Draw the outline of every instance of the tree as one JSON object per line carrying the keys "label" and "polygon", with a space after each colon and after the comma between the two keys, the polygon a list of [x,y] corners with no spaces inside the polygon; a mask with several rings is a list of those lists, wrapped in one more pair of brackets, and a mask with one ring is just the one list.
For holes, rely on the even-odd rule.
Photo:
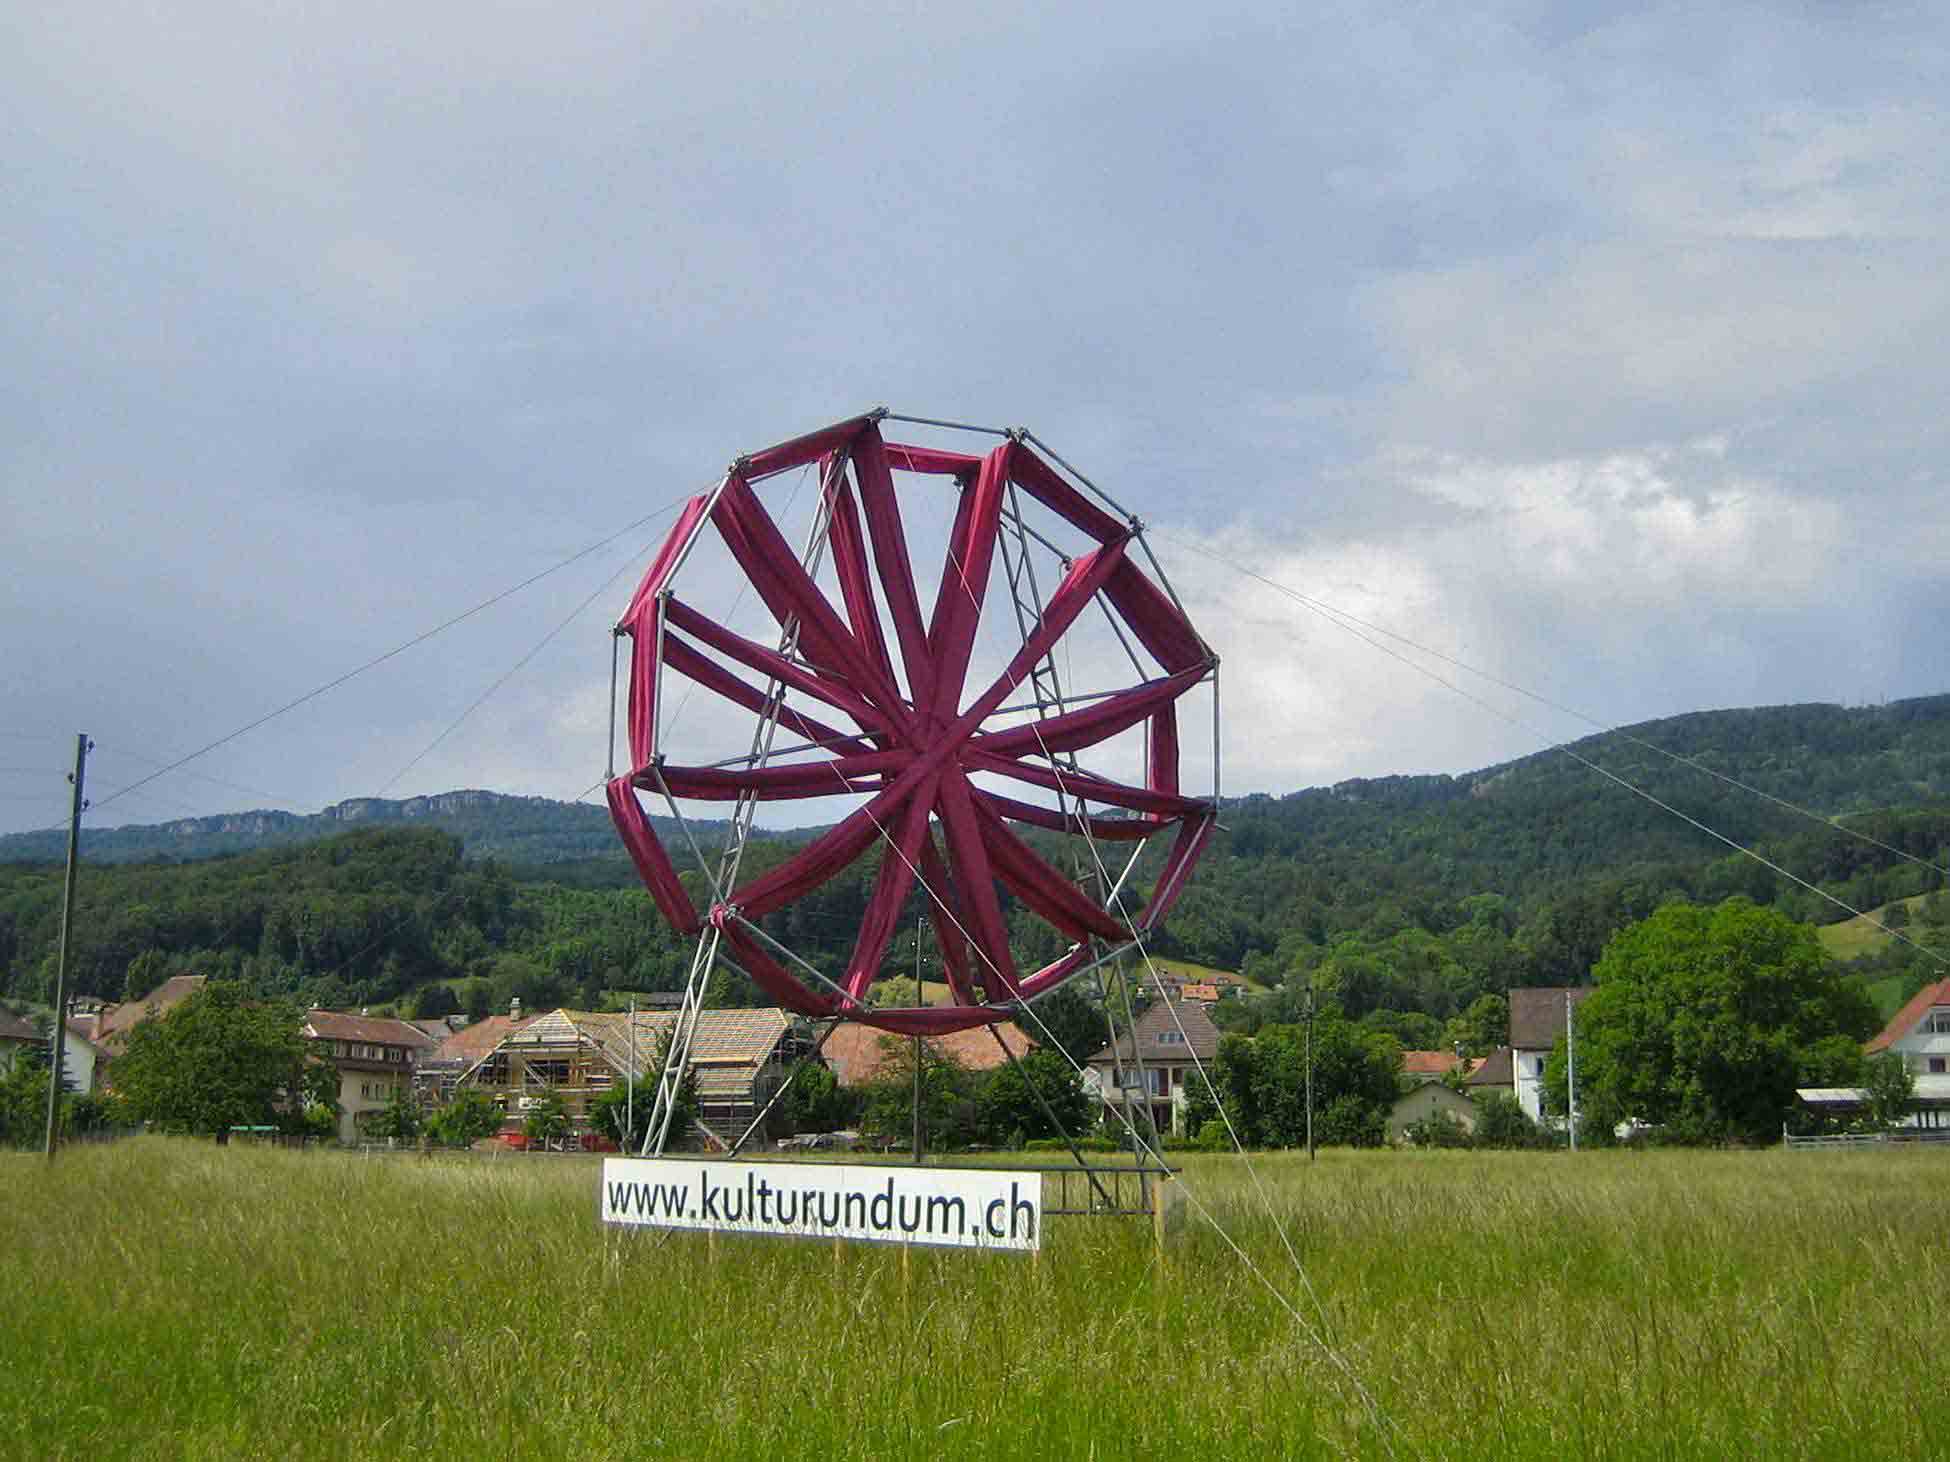
{"label": "tree", "polygon": [[1101,1007],[1075,988],[1074,981],[1060,985],[1033,1003],[1033,1010],[1041,1025],[1032,1020],[1023,1023],[1039,1040],[1052,1041],[1080,1065],[1109,1043],[1108,1027]]}
{"label": "tree", "polygon": [[[1191,1079],[1187,1115],[1188,1130],[1199,1131],[1219,1115],[1214,1097],[1222,1101],[1242,1144],[1249,1146],[1300,1146],[1307,1140],[1308,1033],[1304,1026],[1267,1026],[1253,1039],[1231,1033],[1223,1038],[1210,1068],[1212,1089],[1207,1091],[1195,1076]],[[1316,1017],[1312,1037],[1314,1134],[1317,1144],[1376,1145],[1384,1138],[1387,1112],[1399,1094],[1401,1050],[1393,1036],[1364,1029],[1330,1008]]]}
{"label": "tree", "polygon": [[418,1137],[423,1127],[422,1113],[408,1091],[397,1089],[386,1106],[367,1120],[367,1129],[370,1135],[403,1143],[410,1143]]}
{"label": "tree", "polygon": [[841,1086],[832,1070],[819,1061],[809,1061],[801,1067],[782,1103],[787,1119],[795,1132],[828,1132],[848,1127],[858,1118],[861,1104],[858,1097]]}
{"label": "tree", "polygon": [[1491,1092],[1477,1100],[1478,1112],[1473,1137],[1476,1146],[1491,1148],[1531,1148],[1543,1145],[1543,1135],[1512,1094],[1506,1092]]}
{"label": "tree", "polygon": [[[981,1083],[975,1099],[977,1129],[983,1140],[1000,1146],[1018,1139],[1053,1138],[1066,1135],[1073,1139],[1085,1133],[1092,1117],[1091,1103],[1075,1070],[1060,1052],[1040,1046],[1014,1061],[992,1069]],[[1044,1108],[1045,1102],[1057,1120],[1054,1124]]]}
{"label": "tree", "polygon": [[412,1018],[419,1020],[430,1020],[460,1013],[460,1002],[446,982],[442,981],[423,986],[416,992],[412,1006]]}
{"label": "tree", "polygon": [[1477,998],[1461,1013],[1449,1019],[1444,1032],[1445,1044],[1449,1046],[1461,1045],[1466,1056],[1474,1058],[1485,1057],[1508,1042],[1509,1008],[1507,997],[1497,994],[1486,994]]}
{"label": "tree", "polygon": [[[931,1041],[919,1040],[923,1144],[932,1150],[965,1147],[974,1133],[973,1080],[965,1067]],[[866,1131],[885,1139],[898,1141],[910,1138],[913,1127],[916,1040],[882,1035],[879,1043],[884,1057],[876,1080],[867,1088],[863,1120]]]}
{"label": "tree", "polygon": [[[1579,1105],[1664,1127],[1675,1141],[1772,1141],[1795,1110],[1795,1088],[1832,1071],[1835,1036],[1861,1041],[1878,1027],[1875,1011],[1858,985],[1836,978],[1812,928],[1737,896],[1711,908],[1674,902],[1612,936],[1594,970],[1599,986],[1576,1013]],[[1564,1100],[1566,1055],[1561,1041],[1545,1075],[1552,1100],[1561,1110]]]}
{"label": "tree", "polygon": [[502,1113],[489,1095],[478,1087],[465,1086],[458,1091],[452,1101],[434,1113],[427,1123],[426,1129],[431,1141],[447,1147],[466,1148],[499,1130],[502,1124]]}
{"label": "tree", "polygon": [[570,1123],[563,1099],[558,1092],[550,1090],[541,1097],[524,1122],[524,1135],[530,1143],[544,1146],[568,1136]]}
{"label": "tree", "polygon": [[24,1148],[40,1146],[44,1142],[48,1095],[52,1076],[43,1051],[27,1046],[16,1055],[11,1065],[0,1072],[0,1144]]}
{"label": "tree", "polygon": [[1888,1131],[1902,1124],[1909,1114],[1915,1088],[1914,1076],[1900,1052],[1885,1050],[1867,1061],[1863,1084],[1869,1100],[1869,1120],[1879,1130]]}
{"label": "tree", "polygon": [[114,1063],[115,1088],[133,1119],[225,1140],[231,1127],[280,1125],[286,1110],[300,1105],[306,1074],[306,1044],[301,1034],[302,1012],[283,1001],[251,1001],[238,983],[212,981],[158,1019],[142,1022],[130,1030],[125,1051]]}

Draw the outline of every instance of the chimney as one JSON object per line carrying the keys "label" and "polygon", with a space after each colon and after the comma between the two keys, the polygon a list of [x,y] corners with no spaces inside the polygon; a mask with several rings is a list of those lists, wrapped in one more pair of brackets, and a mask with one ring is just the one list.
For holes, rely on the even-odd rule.
{"label": "chimney", "polygon": [[518,1021],[521,1017],[521,1002],[519,996],[515,996],[511,999],[509,1015],[510,1021]]}

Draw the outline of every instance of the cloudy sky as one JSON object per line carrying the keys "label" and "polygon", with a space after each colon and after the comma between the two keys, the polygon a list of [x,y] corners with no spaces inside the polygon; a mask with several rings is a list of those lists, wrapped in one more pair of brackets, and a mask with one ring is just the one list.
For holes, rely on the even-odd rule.
{"label": "cloudy sky", "polygon": [[[1944,488],[1950,21],[1932,4],[1432,7],[443,5],[13,6],[0,13],[0,767],[0,831],[58,822],[74,732],[95,736],[97,800],[706,485],[728,458],[870,406],[1031,428],[1150,522],[1159,554],[1227,668],[1227,789],[1284,791],[1358,775],[1470,769],[1593,729],[1417,651],[1423,646],[1612,725],[1706,707],[1821,700],[1853,704],[1950,690],[1950,506]],[[659,531],[654,522],[95,814],[99,824],[469,786],[574,798],[603,771],[610,621]],[[1374,625],[1357,634],[1241,569]],[[509,678],[443,742],[434,739],[503,675]]]}

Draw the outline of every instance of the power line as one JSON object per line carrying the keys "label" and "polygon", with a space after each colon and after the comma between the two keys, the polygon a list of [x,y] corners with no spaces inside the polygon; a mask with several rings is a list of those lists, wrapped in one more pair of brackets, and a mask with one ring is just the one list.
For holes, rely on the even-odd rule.
{"label": "power line", "polygon": [[605,547],[675,509],[686,499],[679,498],[629,523],[617,531],[434,626],[214,740],[96,803],[96,810],[116,798],[132,792],[314,700],[366,672],[423,643]]}
{"label": "power line", "polygon": [[[1267,577],[1204,546],[1161,530],[1154,530],[1165,539],[1292,599],[1344,629],[1352,625],[1374,632],[1552,710],[1581,721],[1605,735],[1614,736],[1831,829],[1917,865],[1948,875],[1950,870],[1932,860],[1887,843],[1842,822],[1735,778],[1618,727],[1375,623]],[[1468,695],[1405,657],[1394,657],[1448,688]],[[1477,699],[1475,703],[1534,734],[1541,734]],[[1566,750],[1567,744],[1546,735],[1547,750]]]}
{"label": "power line", "polygon": [[452,733],[575,620],[579,617],[625,573],[635,566],[654,545],[653,540],[638,550],[523,655],[484,690],[430,742],[383,784],[375,795],[382,796]]}

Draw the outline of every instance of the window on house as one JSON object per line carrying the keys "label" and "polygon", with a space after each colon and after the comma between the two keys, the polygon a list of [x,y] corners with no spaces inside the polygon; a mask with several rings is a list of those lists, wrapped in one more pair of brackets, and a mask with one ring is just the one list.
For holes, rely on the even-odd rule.
{"label": "window on house", "polygon": [[1168,1073],[1162,1068],[1153,1067],[1147,1070],[1148,1088],[1151,1095],[1156,1096],[1164,1096],[1169,1094],[1168,1079]]}
{"label": "window on house", "polygon": [[1925,1022],[1925,1032],[1929,1034],[1950,1034],[1950,1010],[1934,1010]]}
{"label": "window on house", "polygon": [[1928,1074],[1946,1074],[1946,1057],[1929,1057],[1928,1062]]}

